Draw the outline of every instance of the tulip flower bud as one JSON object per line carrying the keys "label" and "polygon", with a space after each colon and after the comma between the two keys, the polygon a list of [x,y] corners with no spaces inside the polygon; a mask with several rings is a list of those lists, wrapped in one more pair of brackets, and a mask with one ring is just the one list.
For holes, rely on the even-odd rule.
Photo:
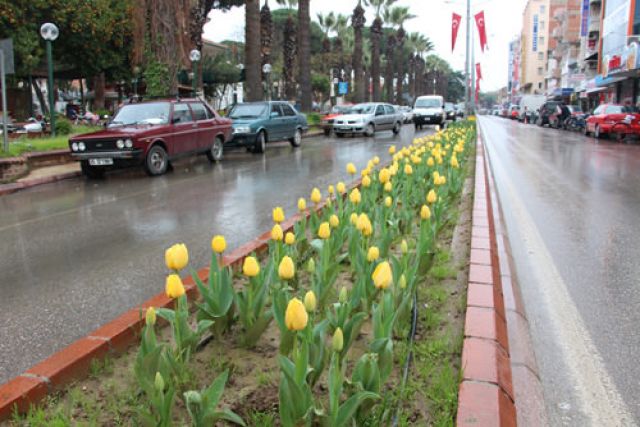
{"label": "tulip flower bud", "polygon": [[360,191],[356,188],[354,188],[350,194],[349,198],[352,204],[359,204],[361,201],[361,195]]}
{"label": "tulip flower bud", "polygon": [[346,169],[347,173],[351,175],[355,175],[357,172],[357,170],[354,164],[352,163],[348,163],[346,167]]}
{"label": "tulip flower bud", "polygon": [[384,184],[384,191],[387,192],[391,192],[393,188],[392,183],[389,181]]}
{"label": "tulip flower bud", "polygon": [[330,195],[334,195],[335,194],[335,190],[333,185],[329,185],[328,188],[328,192]]}
{"label": "tulip flower bud", "polygon": [[257,277],[260,272],[260,265],[255,257],[249,256],[244,259],[243,266],[243,274],[248,277]]}
{"label": "tulip flower bud", "polygon": [[308,291],[305,295],[304,300],[304,304],[305,308],[308,313],[311,313],[315,311],[317,306],[317,302],[315,294],[313,291]]}
{"label": "tulip flower bud", "polygon": [[313,258],[310,258],[307,264],[307,272],[311,274],[313,274],[314,273],[316,269],[315,262]]}
{"label": "tulip flower bud", "polygon": [[321,239],[325,240],[329,239],[331,234],[329,222],[323,222],[320,226],[318,231],[318,235]]}
{"label": "tulip flower bud", "polygon": [[356,224],[358,220],[358,214],[356,213],[352,213],[350,216],[350,220],[351,224],[356,225]]}
{"label": "tulip flower bud", "polygon": [[408,252],[408,246],[407,241],[403,239],[401,243],[401,250],[402,254],[407,254]]}
{"label": "tulip flower bud", "polygon": [[288,304],[285,314],[285,324],[287,328],[291,331],[299,331],[305,329],[308,322],[308,315],[304,305],[299,299],[293,298]]}
{"label": "tulip flower bud", "polygon": [[374,286],[378,289],[387,289],[390,285],[392,281],[393,277],[391,267],[389,262],[385,261],[378,264],[372,275]]}
{"label": "tulip flower bud", "polygon": [[337,191],[341,194],[341,195],[346,193],[346,187],[344,183],[343,182],[339,182],[336,186]]}
{"label": "tulip flower bud", "polygon": [[175,274],[167,275],[166,281],[165,292],[168,297],[173,299],[178,298],[185,294],[185,290],[182,282],[179,276]]}
{"label": "tulip flower bud", "polygon": [[367,260],[370,262],[377,261],[375,260],[379,259],[380,254],[379,253],[379,249],[375,246],[373,246],[369,248],[367,255]]}
{"label": "tulip flower bud", "polygon": [[388,195],[385,199],[385,206],[388,208],[392,206],[393,201],[391,197],[389,196]]}
{"label": "tulip flower bud", "polygon": [[397,146],[394,145],[390,146],[388,151],[390,155],[392,155],[396,153],[396,147]]}
{"label": "tulip flower bud", "polygon": [[176,244],[169,248],[165,252],[165,262],[168,269],[177,271],[183,269],[188,263],[188,252],[187,247],[183,244]]}
{"label": "tulip flower bud", "polygon": [[278,224],[284,222],[285,218],[284,212],[282,208],[283,207],[278,207],[274,208],[272,213],[273,221]]}
{"label": "tulip flower bud", "polygon": [[406,164],[404,168],[404,173],[407,175],[411,175],[413,174],[413,170],[411,165],[410,164]]}
{"label": "tulip flower bud", "polygon": [[330,208],[332,205],[332,199],[329,197],[327,197],[325,203],[327,208]]}
{"label": "tulip flower bud", "polygon": [[423,205],[421,209],[420,214],[422,220],[427,220],[431,217],[431,213],[429,208],[427,205]]}
{"label": "tulip flower bud", "polygon": [[329,223],[332,228],[336,228],[338,227],[340,223],[339,219],[337,215],[331,215],[330,220],[329,218]]}
{"label": "tulip flower bud", "polygon": [[282,241],[284,236],[283,235],[283,231],[280,225],[279,224],[275,224],[273,228],[272,227],[271,236],[272,240],[277,241]]}
{"label": "tulip flower bud", "polygon": [[429,157],[427,161],[427,165],[430,167],[433,167],[434,165],[434,161],[433,157]]}
{"label": "tulip flower bud", "polygon": [[348,293],[346,287],[342,287],[339,293],[339,302],[343,304],[347,301]]}
{"label": "tulip flower bud", "polygon": [[391,175],[388,169],[386,167],[379,172],[379,179],[380,183],[384,184],[388,182],[390,178]]}
{"label": "tulip flower bud", "polygon": [[145,319],[146,321],[146,325],[150,326],[154,326],[156,322],[156,312],[154,308],[153,307],[149,307],[146,311]]}
{"label": "tulip flower bud", "polygon": [[427,203],[432,204],[436,202],[437,200],[437,196],[434,190],[432,189],[431,189],[428,194],[426,199]]}
{"label": "tulip flower bud", "polygon": [[332,340],[332,346],[334,352],[339,353],[342,351],[344,344],[344,339],[342,329],[338,327],[335,331]]}
{"label": "tulip flower bud", "polygon": [[213,251],[219,254],[223,253],[225,251],[226,247],[226,241],[224,237],[220,235],[216,235],[212,240],[211,244]]}
{"label": "tulip flower bud", "polygon": [[380,158],[378,156],[374,156],[373,160],[373,164],[376,165],[378,165],[380,162]]}
{"label": "tulip flower bud", "polygon": [[362,186],[366,188],[370,187],[371,183],[371,178],[370,180],[369,176],[365,175],[362,180]]}
{"label": "tulip flower bud", "polygon": [[298,210],[301,212],[305,211],[307,206],[306,207],[306,202],[304,198],[299,198],[298,203]]}
{"label": "tulip flower bud", "polygon": [[399,279],[399,286],[401,289],[405,289],[407,284],[406,282],[406,278],[404,274],[402,274]]}
{"label": "tulip flower bud", "polygon": [[291,245],[295,244],[295,234],[291,232],[287,232],[285,236],[285,242],[286,244],[291,246]]}
{"label": "tulip flower bud", "polygon": [[165,383],[163,378],[160,372],[156,372],[154,384],[155,389],[160,392],[163,392],[165,387]]}
{"label": "tulip flower bud", "polygon": [[282,260],[279,265],[278,271],[279,277],[283,280],[290,280],[294,278],[295,274],[295,266],[292,259],[288,256],[284,256]]}
{"label": "tulip flower bud", "polygon": [[322,196],[320,191],[318,188],[314,188],[312,191],[311,196],[310,198],[313,203],[317,204],[321,202],[322,198]]}

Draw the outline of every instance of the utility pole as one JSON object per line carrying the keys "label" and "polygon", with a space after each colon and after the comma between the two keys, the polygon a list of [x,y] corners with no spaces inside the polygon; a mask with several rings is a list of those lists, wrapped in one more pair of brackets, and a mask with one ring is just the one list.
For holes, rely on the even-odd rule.
{"label": "utility pole", "polygon": [[473,113],[475,114],[476,104],[476,79],[475,46],[473,34],[474,30],[473,25],[471,27],[471,34],[470,38],[471,42],[471,105]]}
{"label": "utility pole", "polygon": [[467,0],[466,34],[467,38],[466,43],[466,48],[465,71],[465,107],[467,117],[470,111],[470,87],[472,83],[470,80],[470,73],[469,75],[470,64],[471,24],[470,26],[471,16],[471,0]]}

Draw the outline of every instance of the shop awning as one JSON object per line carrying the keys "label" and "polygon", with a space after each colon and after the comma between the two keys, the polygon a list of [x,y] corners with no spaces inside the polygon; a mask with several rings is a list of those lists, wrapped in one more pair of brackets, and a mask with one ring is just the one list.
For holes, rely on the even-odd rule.
{"label": "shop awning", "polygon": [[605,86],[606,87],[598,87],[587,89],[586,92],[588,94],[592,93],[601,92],[608,90],[609,89]]}

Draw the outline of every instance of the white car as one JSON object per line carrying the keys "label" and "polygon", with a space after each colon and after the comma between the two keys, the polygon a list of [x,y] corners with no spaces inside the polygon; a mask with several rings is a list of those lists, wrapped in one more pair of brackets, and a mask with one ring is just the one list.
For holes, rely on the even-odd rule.
{"label": "white car", "polygon": [[397,112],[392,105],[380,103],[365,103],[356,105],[351,109],[351,113],[340,116],[334,121],[333,128],[334,133],[339,137],[349,134],[363,134],[367,136],[373,136],[376,131],[385,130],[392,130],[394,134],[400,133],[403,119],[402,113]]}
{"label": "white car", "polygon": [[421,96],[416,99],[413,111],[414,113],[414,121],[416,129],[424,125],[429,124],[444,125],[446,118],[444,99],[442,96],[432,95],[434,96]]}

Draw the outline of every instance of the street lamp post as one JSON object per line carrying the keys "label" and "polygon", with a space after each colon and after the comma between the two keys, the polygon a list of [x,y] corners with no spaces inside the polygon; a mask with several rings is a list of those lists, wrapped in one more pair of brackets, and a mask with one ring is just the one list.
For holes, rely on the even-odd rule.
{"label": "street lamp post", "polygon": [[465,71],[465,104],[466,116],[468,117],[470,110],[470,88],[471,84],[469,72],[470,68],[470,49],[472,41],[471,36],[471,0],[467,0],[467,7],[466,30],[467,39],[466,42],[466,48]]}
{"label": "street lamp post", "polygon": [[271,75],[272,67],[269,63],[265,64],[264,65],[262,69],[263,73],[266,75],[267,79],[267,88],[266,86],[267,100],[271,102]]}
{"label": "street lamp post", "polygon": [[200,60],[201,58],[201,54],[199,50],[195,49],[193,49],[190,53],[190,59],[192,63],[193,80],[192,84],[193,90],[193,96],[195,97],[197,94],[197,64]]}
{"label": "street lamp post", "polygon": [[48,66],[48,90],[49,96],[50,118],[51,135],[55,137],[56,133],[55,128],[55,104],[53,78],[52,42],[58,38],[59,34],[58,27],[52,23],[44,23],[40,29],[40,33],[46,44],[46,51]]}

